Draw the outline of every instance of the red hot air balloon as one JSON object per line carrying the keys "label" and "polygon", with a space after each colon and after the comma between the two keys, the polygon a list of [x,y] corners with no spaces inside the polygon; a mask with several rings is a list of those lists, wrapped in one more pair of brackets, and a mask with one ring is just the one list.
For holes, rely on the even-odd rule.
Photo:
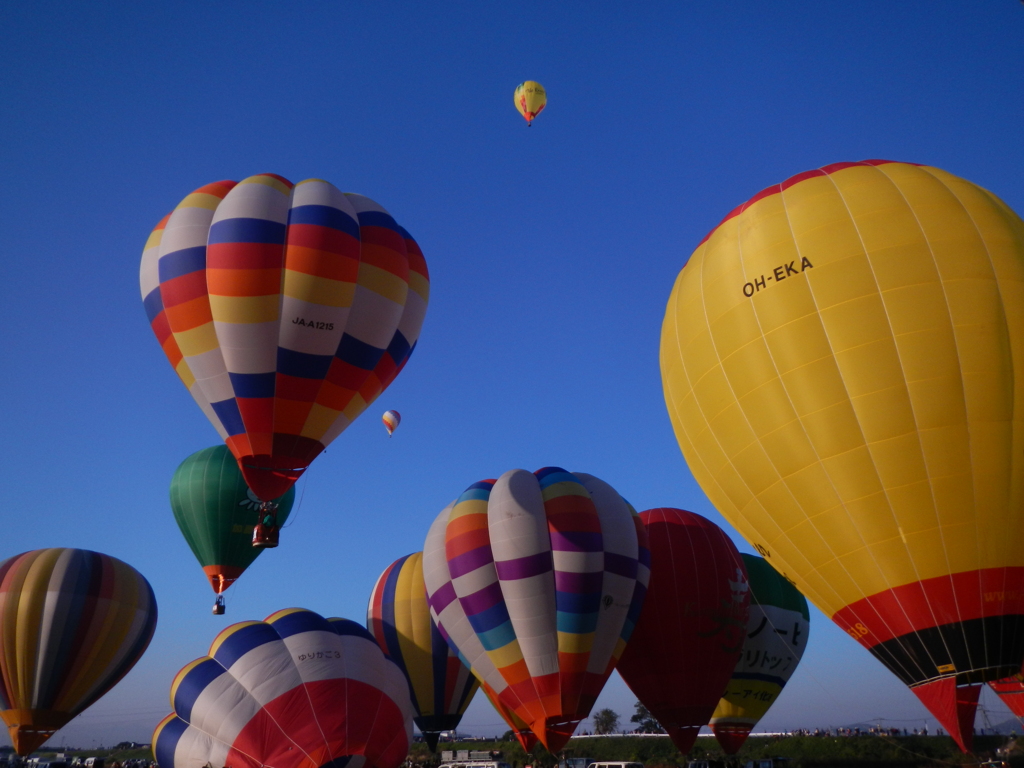
{"label": "red hot air balloon", "polygon": [[1024,718],[1024,675],[1020,673],[1013,676],[989,682],[989,686],[997,693],[1013,714],[1019,718]]}
{"label": "red hot air balloon", "polygon": [[423,255],[407,232],[379,205],[364,196],[344,193],[325,181],[313,179],[296,184],[273,174],[260,174],[239,182],[220,182],[197,189],[154,229],[144,250],[140,273],[143,301],[153,329],[175,371],[236,457],[249,488],[267,505],[285,493],[321,451],[353,421],[401,371],[417,341],[429,294],[429,280]]}
{"label": "red hot air balloon", "polygon": [[735,545],[719,527],[699,515],[679,509],[659,508],[639,513],[648,533],[651,564],[650,580],[646,600],[633,633],[618,664],[620,675],[637,697],[666,730],[677,748],[685,755],[693,745],[701,727],[707,724],[730,680],[745,641],[749,596],[746,571]]}

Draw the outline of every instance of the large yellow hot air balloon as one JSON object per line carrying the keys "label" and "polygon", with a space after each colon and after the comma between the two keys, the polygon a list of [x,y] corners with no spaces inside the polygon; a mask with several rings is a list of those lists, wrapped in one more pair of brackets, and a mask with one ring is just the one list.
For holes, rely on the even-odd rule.
{"label": "large yellow hot air balloon", "polygon": [[875,160],[826,166],[766,189],[728,215],[699,245],[677,279],[665,316],[660,349],[664,394],[678,441],[696,479],[724,516],[812,601],[907,684],[964,748],[969,744],[980,683],[1019,672],[1024,650],[1024,442],[1024,222],[993,194],[937,168]]}

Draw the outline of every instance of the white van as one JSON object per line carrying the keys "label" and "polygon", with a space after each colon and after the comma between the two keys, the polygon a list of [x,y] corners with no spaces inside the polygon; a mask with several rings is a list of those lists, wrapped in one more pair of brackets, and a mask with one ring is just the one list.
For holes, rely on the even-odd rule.
{"label": "white van", "polygon": [[588,768],[644,768],[643,763],[635,762],[594,762],[589,765]]}

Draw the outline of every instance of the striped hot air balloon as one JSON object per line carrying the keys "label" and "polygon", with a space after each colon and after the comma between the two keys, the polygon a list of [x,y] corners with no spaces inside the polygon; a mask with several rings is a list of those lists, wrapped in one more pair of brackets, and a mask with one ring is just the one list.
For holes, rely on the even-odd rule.
{"label": "striped hot air balloon", "polygon": [[561,749],[590,710],[625,646],[642,605],[649,574],[645,532],[634,511],[611,486],[592,476],[548,467],[535,473],[513,469],[496,480],[477,482],[440,513],[430,529],[424,547],[424,574],[432,615],[443,633],[473,670],[507,722],[512,712],[528,730],[552,752]]}
{"label": "striped hot air balloon", "polygon": [[750,607],[742,653],[726,689],[709,723],[717,739],[727,754],[736,754],[755,725],[775,702],[797,667],[806,647],[809,634],[809,612],[806,598],[762,558],[742,553],[750,589]]}
{"label": "striped hot air balloon", "polygon": [[395,430],[399,425],[401,421],[401,416],[398,411],[388,410],[383,414],[382,419],[384,425],[390,438]]}
{"label": "striped hot air balloon", "polygon": [[358,623],[343,619],[327,619],[304,609],[287,609],[274,613],[263,622],[246,621],[223,630],[211,645],[209,654],[186,665],[174,679],[170,695],[174,711],[157,725],[152,740],[154,755],[161,768],[202,768],[206,766],[246,768],[396,768],[405,760],[412,736],[412,710],[407,683],[400,669],[382,653],[372,636]]}
{"label": "striped hot air balloon", "polygon": [[8,728],[16,752],[24,757],[39,747],[54,733],[104,695],[129,672],[148,647],[157,623],[157,605],[150,584],[137,570],[117,559],[100,553],[78,549],[54,548],[25,552],[0,564],[0,714]]}
{"label": "striped hot air balloon", "polygon": [[[215,593],[220,596],[252,563],[263,549],[251,547],[254,518],[260,502],[248,488],[235,460],[225,445],[218,445],[195,453],[185,459],[173,475],[170,488],[170,503],[176,521],[192,551],[202,567]],[[284,496],[276,500],[278,523],[284,525],[293,505],[295,493],[292,487]]]}
{"label": "striped hot air balloon", "polygon": [[187,196],[152,232],[143,254],[140,275],[143,300],[153,330],[172,366],[238,461],[249,488],[265,503],[282,496],[321,451],[387,387],[404,365],[416,344],[427,306],[429,281],[425,260],[412,238],[380,205],[361,195],[343,193],[326,181],[311,179],[295,185],[280,176],[262,173],[239,182],[226,181],[207,185]]}
{"label": "striped hot air balloon", "polygon": [[417,552],[394,561],[379,577],[371,594],[367,612],[367,627],[382,649],[403,671],[409,684],[415,716],[414,721],[432,751],[436,748],[441,731],[455,730],[478,687],[478,681],[442,636],[431,617],[423,578],[422,553]]}
{"label": "striped hot air balloon", "polygon": [[992,193],[938,168],[870,159],[807,171],[762,191],[729,214],[698,246],[678,276],[666,310],[661,341],[662,381],[674,431],[692,473],[717,509],[804,595],[909,686],[965,751],[969,749],[980,685],[1020,672],[1024,651],[1024,465],[1024,285],[1024,222]]}

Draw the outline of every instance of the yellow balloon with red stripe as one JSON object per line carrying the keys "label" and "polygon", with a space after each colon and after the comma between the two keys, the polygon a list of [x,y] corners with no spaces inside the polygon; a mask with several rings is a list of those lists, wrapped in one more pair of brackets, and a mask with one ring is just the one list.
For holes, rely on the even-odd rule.
{"label": "yellow balloon with red stripe", "polygon": [[542,85],[532,80],[528,80],[518,85],[514,92],[514,104],[529,126],[545,107],[547,102],[545,90]]}
{"label": "yellow balloon with red stripe", "polygon": [[770,187],[733,211],[701,242],[680,273],[669,301],[662,330],[661,365],[665,397],[678,442],[697,481],[724,516],[798,589],[910,686],[962,746],[969,746],[979,685],[1018,672],[1024,655],[1024,514],[1024,277],[1024,222],[992,193],[938,168],[873,160],[825,166]]}

